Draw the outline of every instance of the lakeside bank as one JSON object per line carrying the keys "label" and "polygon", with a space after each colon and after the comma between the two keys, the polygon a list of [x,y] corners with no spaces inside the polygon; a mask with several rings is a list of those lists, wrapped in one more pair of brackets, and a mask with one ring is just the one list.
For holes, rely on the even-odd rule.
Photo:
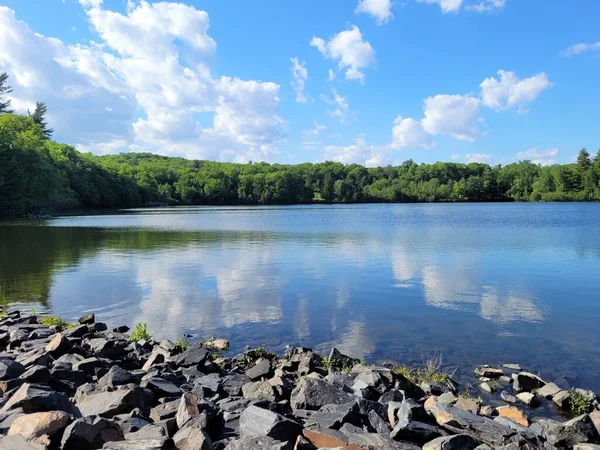
{"label": "lakeside bank", "polygon": [[[271,449],[307,450],[319,448],[376,449],[596,448],[600,444],[598,395],[591,391],[579,389],[567,390],[526,371],[518,364],[473,368],[479,391],[462,390],[460,382],[443,371],[435,358],[417,369],[395,364],[369,365],[333,349],[327,357],[302,347],[288,348],[284,356],[256,347],[236,356],[228,356],[229,343],[225,338],[193,343],[184,340],[155,342],[142,323],[130,333],[126,325],[109,330],[106,324],[96,322],[93,313],[80,318],[78,324],[68,324],[59,318],[43,317],[14,310],[0,318],[0,448],[21,449],[200,449],[204,450]],[[564,416],[560,421],[538,416],[539,407],[549,404]]]}

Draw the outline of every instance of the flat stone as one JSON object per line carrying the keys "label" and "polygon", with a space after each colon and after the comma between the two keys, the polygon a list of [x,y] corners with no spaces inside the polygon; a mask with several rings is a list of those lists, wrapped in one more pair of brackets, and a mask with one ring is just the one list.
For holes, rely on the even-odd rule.
{"label": "flat stone", "polygon": [[423,445],[422,450],[473,450],[478,447],[478,442],[471,436],[464,434],[458,434],[460,435],[446,436],[439,437]]}
{"label": "flat stone", "polygon": [[527,392],[521,392],[516,395],[517,399],[528,406],[535,407],[535,406],[539,406],[540,402],[539,397],[538,397],[534,394]]}
{"label": "flat stone", "polygon": [[254,382],[246,383],[242,388],[242,393],[244,398],[251,399],[272,401],[272,402],[276,401],[276,394],[274,389],[268,381],[258,381]]}
{"label": "flat stone", "polygon": [[378,413],[373,410],[368,413],[368,420],[370,425],[377,433],[384,434],[389,434],[391,430],[389,426]]}
{"label": "flat stone", "polygon": [[93,324],[95,321],[95,314],[93,313],[89,313],[79,318],[78,321],[81,324]]}
{"label": "flat stone", "polygon": [[460,396],[454,405],[457,409],[459,409],[472,412],[473,414],[477,414],[479,410],[479,405],[475,399],[462,396]]}
{"label": "flat stone", "polygon": [[243,437],[267,436],[280,441],[294,441],[301,434],[302,428],[300,424],[274,412],[252,405],[251,404],[242,414],[240,418],[240,435]]}
{"label": "flat stone", "polygon": [[155,422],[167,419],[176,417],[180,402],[180,400],[176,400],[164,403],[158,405],[150,410],[149,418]]}
{"label": "flat stone", "polygon": [[578,444],[573,447],[573,450],[600,450],[600,445],[596,444],[584,443],[580,444]]}
{"label": "flat stone", "polygon": [[169,381],[159,377],[152,377],[148,379],[141,382],[140,387],[147,388],[154,392],[154,393],[158,398],[167,397],[176,397],[181,395],[181,389]]}
{"label": "flat stone", "polygon": [[569,392],[565,390],[561,390],[556,394],[552,397],[552,401],[561,409],[566,410],[570,409],[570,394]]}
{"label": "flat stone", "polygon": [[245,374],[232,373],[223,377],[220,386],[219,391],[229,396],[238,396],[242,395],[242,386],[251,381]]}
{"label": "flat stone", "polygon": [[600,432],[600,410],[596,410],[589,414],[589,415],[591,419],[595,425],[599,432]]}
{"label": "flat stone", "polygon": [[153,351],[148,358],[142,367],[142,370],[149,372],[155,365],[163,363],[165,360],[166,356],[163,352],[159,351]]}
{"label": "flat stone", "polygon": [[198,398],[194,394],[188,393],[184,393],[179,402],[178,409],[176,415],[176,419],[177,425],[180,429],[189,421],[194,418],[199,416],[200,413],[198,407]]}
{"label": "flat stone", "polygon": [[35,440],[45,435],[50,437],[65,428],[71,420],[69,415],[63,411],[51,411],[47,412],[34,413],[21,416],[14,420],[9,430],[8,435],[20,434],[28,440]]}
{"label": "flat stone", "polygon": [[[213,393],[218,393],[223,381],[222,377],[218,373],[213,373],[203,376],[201,376],[194,381],[194,385],[200,385],[208,389]],[[249,378],[245,377],[244,380],[246,382],[250,381]]]}
{"label": "flat stone", "polygon": [[46,445],[34,442],[28,441],[22,436],[18,434],[8,436],[0,437],[0,450],[47,450],[48,448]]}
{"label": "flat stone", "polygon": [[243,437],[230,442],[225,448],[225,450],[289,450],[289,444],[275,440],[269,437]]}
{"label": "flat stone", "polygon": [[47,386],[39,384],[33,384],[25,383],[13,394],[0,410],[2,412],[17,408],[22,408],[25,413],[57,410],[70,412],[71,408],[68,397],[63,393],[54,391]]}
{"label": "flat stone", "polygon": [[561,391],[561,387],[560,389],[555,383],[548,383],[536,391],[537,395],[544,398],[550,398],[557,394],[557,393]]}
{"label": "flat stone", "polygon": [[479,377],[493,378],[497,378],[503,375],[504,375],[504,373],[502,369],[495,368],[489,367],[477,367],[474,371],[475,375]]}
{"label": "flat stone", "polygon": [[521,371],[522,369],[521,365],[519,364],[504,364],[501,366],[510,370],[517,371]]}
{"label": "flat stone", "polygon": [[527,372],[521,372],[513,376],[513,389],[517,392],[530,392],[536,389],[542,388],[546,383],[538,376],[534,374]]}
{"label": "flat stone", "polygon": [[200,343],[196,343],[191,345],[188,349],[180,354],[173,357],[173,360],[177,366],[184,367],[193,366],[197,366],[204,363],[208,355],[208,350]]}
{"label": "flat stone", "polygon": [[307,420],[304,427],[308,427],[318,425],[329,428],[339,430],[345,423],[360,424],[360,417],[358,404],[354,401],[340,405],[332,404],[323,406]]}
{"label": "flat stone", "polygon": [[329,404],[342,404],[351,402],[354,398],[354,396],[336,387],[329,384],[324,380],[305,378],[300,379],[298,386],[291,392],[290,404],[293,409],[299,409],[318,410],[323,406]]}
{"label": "flat stone", "polygon": [[500,393],[500,398],[504,401],[508,403],[513,404],[517,402],[518,400],[515,396],[510,394],[508,391],[504,390]]}
{"label": "flat stone", "polygon": [[492,394],[494,391],[491,385],[487,382],[484,382],[480,384],[480,386],[481,390],[488,394]]}
{"label": "flat stone", "polygon": [[552,424],[546,431],[545,437],[548,442],[556,447],[563,448],[572,447],[577,444],[586,443],[600,443],[600,435],[592,420],[588,414],[584,414],[561,424]]}
{"label": "flat stone", "polygon": [[207,348],[211,350],[222,351],[228,351],[230,346],[230,342],[226,339],[219,338],[217,339],[212,339],[205,342],[204,345]]}
{"label": "flat stone", "polygon": [[113,365],[109,370],[98,382],[100,386],[114,387],[124,385],[131,383],[135,383],[137,380],[135,376],[131,372],[127,371],[116,365]]}
{"label": "flat stone", "polygon": [[123,389],[110,392],[103,392],[89,395],[85,397],[76,405],[83,416],[87,416],[98,415],[106,418],[110,418],[118,414],[128,413],[135,408],[144,406],[141,394],[138,390],[130,389]]}
{"label": "flat stone", "polygon": [[89,450],[101,448],[107,442],[120,441],[124,439],[123,431],[115,421],[95,416],[93,417],[85,417],[77,420],[70,424],[64,431],[61,443],[61,450]]}
{"label": "flat stone", "polygon": [[201,429],[193,427],[188,427],[178,431],[173,438],[174,443],[177,449],[182,450],[213,450],[213,445],[208,435]]}
{"label": "flat stone", "polygon": [[392,431],[390,435],[391,438],[397,441],[406,441],[422,445],[438,437],[442,436],[442,433],[439,427],[418,421],[398,421],[398,422]]}
{"label": "flat stone", "polygon": [[49,381],[53,378],[48,368],[44,366],[37,365],[29,368],[23,374],[19,376],[19,379],[26,381],[30,383],[45,383]]}
{"label": "flat stone", "polygon": [[517,423],[526,427],[529,426],[529,421],[526,414],[521,410],[513,406],[500,406],[496,408],[499,416],[507,418]]}
{"label": "flat stone", "polygon": [[272,372],[272,367],[270,361],[266,359],[260,359],[256,364],[245,372],[246,376],[247,376],[252,380],[256,380],[264,377],[268,378]]}

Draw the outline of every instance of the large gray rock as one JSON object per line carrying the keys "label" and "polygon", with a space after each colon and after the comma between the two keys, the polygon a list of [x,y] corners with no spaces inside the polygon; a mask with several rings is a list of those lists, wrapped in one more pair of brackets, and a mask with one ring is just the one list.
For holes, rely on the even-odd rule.
{"label": "large gray rock", "polygon": [[294,441],[302,430],[302,426],[298,423],[276,413],[253,405],[250,405],[242,414],[240,418],[240,435],[243,437],[267,436],[277,440],[286,441]]}
{"label": "large gray rock", "polygon": [[398,421],[398,422],[390,434],[391,438],[397,441],[407,441],[421,445],[443,435],[442,431],[439,427],[418,421]]}
{"label": "large gray rock", "polygon": [[149,418],[155,422],[171,418],[175,418],[180,404],[180,400],[173,400],[175,401],[166,402],[158,405],[150,410]]}
{"label": "large gray rock", "polygon": [[584,414],[568,421],[560,424],[548,421],[546,424],[546,430],[545,437],[548,442],[556,447],[563,448],[571,447],[577,444],[584,443],[589,443],[600,444],[600,435],[592,420],[588,414]]}
{"label": "large gray rock", "polygon": [[552,397],[561,391],[561,388],[559,387],[554,383],[547,383],[546,385],[541,388],[537,391],[537,395],[544,398],[550,398]]}
{"label": "large gray rock", "polygon": [[0,380],[6,380],[16,378],[25,372],[24,366],[20,363],[8,358],[0,358]]}
{"label": "large gray rock", "polygon": [[188,393],[184,393],[179,402],[178,409],[176,415],[176,420],[178,428],[182,428],[188,421],[199,416],[198,399],[194,394]]}
{"label": "large gray rock", "polygon": [[422,450],[473,450],[478,446],[478,442],[475,439],[468,435],[463,434],[461,435],[445,436],[437,438],[423,445]]}
{"label": "large gray rock", "polygon": [[323,406],[329,404],[341,404],[348,403],[354,400],[354,396],[344,391],[337,387],[333,386],[322,380],[307,378],[301,378],[299,385],[292,391],[290,402],[293,409],[299,409],[318,410]]}
{"label": "large gray rock", "polygon": [[95,416],[90,416],[79,419],[75,421],[65,429],[62,439],[61,446],[62,450],[89,450],[102,448],[103,443],[124,440],[123,432],[119,425],[114,421]]}
{"label": "large gray rock", "polygon": [[330,364],[332,368],[339,369],[348,368],[353,366],[360,361],[350,357],[340,352],[336,348],[332,348],[328,359]]}
{"label": "large gray rock", "polygon": [[143,398],[140,392],[136,389],[124,389],[111,392],[104,392],[88,395],[76,404],[82,416],[87,416],[98,415],[103,417],[110,418],[118,414],[128,413],[135,408],[144,408]]}
{"label": "large gray rock", "polygon": [[154,392],[154,393],[158,398],[167,397],[176,397],[181,395],[181,389],[169,381],[159,377],[152,377],[141,382],[139,387],[147,388]]}
{"label": "large gray rock", "polygon": [[254,366],[247,370],[245,373],[251,380],[257,380],[263,378],[269,378],[273,371],[272,366],[270,361],[266,359],[259,359]]}
{"label": "large gray rock", "polygon": [[3,412],[17,408],[22,408],[25,413],[59,410],[67,412],[71,412],[71,408],[68,397],[63,393],[54,391],[47,386],[39,384],[33,384],[25,383],[16,391],[4,405],[0,411]]}
{"label": "large gray rock", "polygon": [[246,384],[251,381],[245,374],[232,373],[223,377],[220,384],[219,388],[219,392],[229,396],[240,396],[242,393],[242,387]]}
{"label": "large gray rock", "polygon": [[52,379],[52,375],[46,366],[35,365],[26,370],[24,373],[19,376],[19,379],[24,380],[30,383],[46,383]]}
{"label": "large gray rock", "polygon": [[265,400],[275,402],[276,400],[276,395],[275,390],[268,381],[258,381],[254,382],[246,383],[242,388],[242,393],[245,399]]}
{"label": "large gray rock", "polygon": [[37,443],[35,442],[27,441],[26,438],[18,434],[8,436],[0,437],[0,450],[47,450],[48,448],[46,445]]}
{"label": "large gray rock", "polygon": [[118,386],[136,382],[137,380],[135,376],[131,372],[127,371],[116,365],[113,365],[105,375],[98,382],[100,386],[104,386],[114,388]]}
{"label": "large gray rock", "polygon": [[177,356],[173,357],[173,360],[177,366],[184,367],[192,366],[196,366],[200,365],[204,363],[209,353],[207,349],[203,347],[202,343],[195,343],[190,346],[187,350]]}
{"label": "large gray rock", "polygon": [[40,438],[45,435],[51,437],[66,427],[71,420],[70,415],[62,411],[51,411],[49,412],[42,412],[29,414],[18,417],[14,420],[8,433],[10,435],[19,434],[30,440],[34,440]]}
{"label": "large gray rock", "polygon": [[57,333],[54,337],[48,344],[45,349],[46,352],[50,354],[53,358],[57,358],[67,353],[71,349],[72,345],[71,341],[60,333]]}
{"label": "large gray rock", "polygon": [[358,404],[354,401],[348,403],[339,405],[333,404],[325,405],[312,415],[305,424],[305,427],[313,426],[318,424],[325,427],[338,430],[346,423],[350,423],[356,425],[360,425],[360,417]]}
{"label": "large gray rock", "polygon": [[540,377],[534,374],[527,372],[521,372],[513,376],[513,389],[517,392],[530,392],[533,390],[541,388],[546,384]]}
{"label": "large gray rock", "polygon": [[213,450],[213,445],[208,435],[201,429],[194,427],[187,427],[180,430],[174,435],[173,440],[175,445],[178,450]]}

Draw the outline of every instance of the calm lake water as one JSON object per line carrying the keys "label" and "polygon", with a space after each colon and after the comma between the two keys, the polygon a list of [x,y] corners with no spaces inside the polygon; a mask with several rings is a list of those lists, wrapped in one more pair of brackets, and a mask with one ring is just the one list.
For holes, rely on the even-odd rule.
{"label": "calm lake water", "polygon": [[72,320],[90,311],[112,326],[146,321],[157,338],[174,338],[188,333],[200,338],[215,336],[230,338],[234,351],[249,345],[263,344],[280,351],[287,344],[303,344],[326,352],[333,346],[355,357],[374,361],[391,360],[416,365],[435,352],[441,352],[448,367],[459,365],[459,372],[470,373],[474,364],[518,362],[552,381],[600,390],[600,204],[414,204],[280,207],[205,207],[128,210],[118,214],[62,217],[40,222],[0,222],[0,300],[5,304],[26,304]]}

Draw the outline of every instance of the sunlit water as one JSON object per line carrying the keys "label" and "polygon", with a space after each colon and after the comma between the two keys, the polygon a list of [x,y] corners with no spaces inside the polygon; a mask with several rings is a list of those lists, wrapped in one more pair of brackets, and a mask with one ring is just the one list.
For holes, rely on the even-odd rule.
{"label": "sunlit water", "polygon": [[474,364],[517,362],[551,380],[600,390],[600,204],[439,204],[431,205],[365,205],[281,207],[215,207],[143,209],[108,215],[63,217],[41,222],[0,222],[0,294],[3,304],[27,303],[72,320],[89,311],[110,325],[146,323],[157,338],[176,338],[188,332],[198,338],[214,336],[230,338],[234,350],[259,343],[280,351],[287,344],[303,344],[326,352],[333,346],[355,357],[375,361],[389,360],[417,365],[434,352],[441,352],[448,367],[459,365],[459,373],[471,372]]}

